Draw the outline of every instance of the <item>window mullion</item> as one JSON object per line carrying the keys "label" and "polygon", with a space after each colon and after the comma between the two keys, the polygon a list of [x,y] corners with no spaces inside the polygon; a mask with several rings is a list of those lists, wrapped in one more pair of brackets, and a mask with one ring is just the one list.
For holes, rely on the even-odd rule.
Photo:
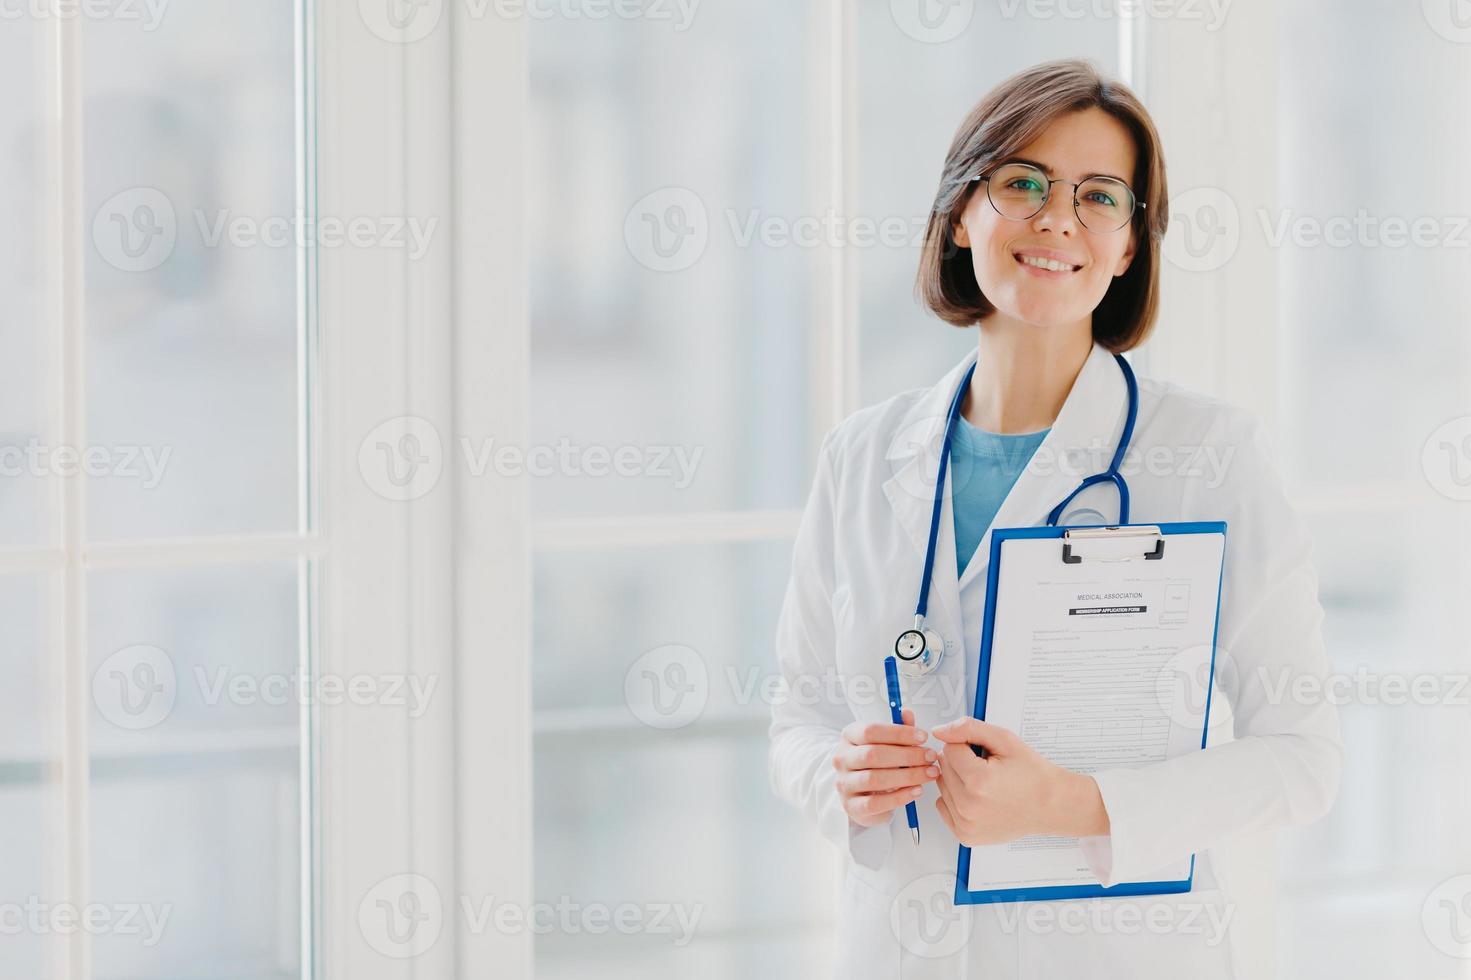
{"label": "window mullion", "polygon": [[[54,14],[46,20],[46,152],[50,165],[46,169],[47,280],[45,290],[49,344],[49,416],[55,421],[51,436],[58,446],[86,446],[86,373],[83,235],[87,226],[84,213],[81,56],[83,20]],[[61,546],[62,567],[51,577],[48,610],[51,642],[59,647],[59,656],[47,657],[48,744],[59,761],[60,793],[47,799],[61,832],[52,836],[48,876],[58,901],[80,909],[89,902],[89,695],[87,638],[86,583],[83,553],[86,531],[86,481],[80,478],[51,478],[52,540]],[[56,933],[50,953],[59,975],[85,980],[91,976],[91,944],[87,929]]]}

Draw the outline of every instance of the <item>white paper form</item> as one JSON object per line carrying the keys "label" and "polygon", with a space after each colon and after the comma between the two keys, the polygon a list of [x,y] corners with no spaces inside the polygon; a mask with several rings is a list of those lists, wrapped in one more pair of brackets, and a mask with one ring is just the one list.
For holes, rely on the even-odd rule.
{"label": "white paper form", "polygon": [[[1081,773],[1153,764],[1202,747],[1225,537],[1223,533],[1166,534],[1162,559],[1063,563],[1061,538],[1019,538],[1002,540],[984,714],[986,720],[1010,729],[1052,762]],[[973,891],[1042,886],[1097,885],[1076,838],[1032,836],[1007,844],[972,848],[968,887]],[[1188,859],[1149,876],[1150,881],[1181,881],[1190,875]],[[1133,553],[1139,555],[1153,543],[1135,538]]]}

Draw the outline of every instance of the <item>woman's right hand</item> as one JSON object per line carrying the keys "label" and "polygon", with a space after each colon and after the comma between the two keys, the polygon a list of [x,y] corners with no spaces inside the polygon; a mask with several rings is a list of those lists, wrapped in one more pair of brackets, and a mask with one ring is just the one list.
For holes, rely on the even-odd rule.
{"label": "woman's right hand", "polygon": [[937,754],[924,746],[928,734],[914,728],[914,714],[908,709],[903,710],[904,725],[855,722],[843,729],[841,741],[833,756],[833,765],[837,771],[836,786],[845,811],[853,822],[865,828],[887,822],[892,811],[917,799],[925,783],[936,780],[940,773]]}

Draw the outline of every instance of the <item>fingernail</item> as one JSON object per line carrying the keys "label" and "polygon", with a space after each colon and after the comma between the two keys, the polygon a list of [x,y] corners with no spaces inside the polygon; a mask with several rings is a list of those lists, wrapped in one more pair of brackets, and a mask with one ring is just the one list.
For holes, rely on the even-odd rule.
{"label": "fingernail", "polygon": [[926,750],[925,755],[925,760],[927,763],[931,763],[935,761],[937,757],[936,753],[932,750]]}
{"label": "fingernail", "polygon": [[927,773],[932,777],[937,777],[941,774],[939,768],[935,766],[931,766]]}
{"label": "fingernail", "polygon": [[914,734],[916,742],[922,743],[927,740],[927,734],[922,730],[916,730]]}
{"label": "fingernail", "polygon": [[911,792],[911,796],[918,797],[922,792],[922,787],[914,787]]}

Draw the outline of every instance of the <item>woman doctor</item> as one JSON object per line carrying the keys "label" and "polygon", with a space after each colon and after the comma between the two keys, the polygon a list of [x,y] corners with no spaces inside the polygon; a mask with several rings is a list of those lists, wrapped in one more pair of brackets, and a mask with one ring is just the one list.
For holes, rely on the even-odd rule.
{"label": "woman doctor", "polygon": [[[1226,520],[1228,529],[1208,748],[1155,765],[1079,774],[1050,763],[1013,732],[971,718],[991,528],[1038,525],[1089,475],[1106,468],[1123,432],[1130,398],[1125,372],[1112,356],[1142,344],[1156,319],[1161,240],[1167,223],[1165,167],[1155,126],[1136,96],[1083,61],[1037,65],[1001,83],[964,118],[948,150],[921,258],[917,290],[925,305],[952,325],[977,328],[977,347],[931,388],[906,392],[850,416],[823,439],[776,636],[779,663],[791,690],[830,690],[812,679],[835,677],[843,702],[789,698],[772,709],[770,768],[775,791],[801,809],[849,859],[838,919],[837,975],[846,978],[1238,977],[1243,969],[1229,844],[1242,835],[1314,820],[1331,808],[1342,754],[1332,703],[1296,696],[1295,679],[1328,673],[1308,534],[1285,497],[1260,423],[1241,409],[1160,381],[1138,381],[1136,426],[1122,465],[1135,522]],[[1092,872],[1107,887],[1196,854],[1193,887],[1188,894],[970,906],[953,904],[957,846],[999,843],[1039,833],[1080,838]],[[904,677],[905,726],[890,724],[882,668],[899,632],[912,626],[950,403],[973,364],[951,437],[925,625],[946,648],[930,673]],[[1119,493],[1106,480],[1070,498],[1056,524],[1118,523]],[[918,802],[922,839],[913,842],[902,811]]]}

